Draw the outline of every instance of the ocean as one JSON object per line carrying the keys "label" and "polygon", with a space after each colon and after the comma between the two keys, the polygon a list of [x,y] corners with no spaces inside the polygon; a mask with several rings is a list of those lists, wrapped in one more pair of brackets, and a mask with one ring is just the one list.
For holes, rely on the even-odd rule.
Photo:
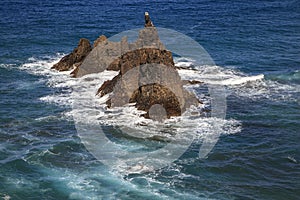
{"label": "ocean", "polygon": [[[300,2],[296,0],[224,1],[201,0],[195,1],[172,0],[144,1],[139,0],[101,1],[40,1],[2,0],[0,4],[0,149],[0,199],[183,199],[271,199],[300,199]],[[134,111],[128,108],[106,118],[102,116],[102,108],[96,103],[82,111],[76,106],[81,96],[94,98],[97,90],[104,80],[112,76],[112,72],[91,75],[78,79],[71,78],[68,72],[58,72],[49,68],[76,47],[80,38],[87,38],[92,42],[103,34],[110,37],[127,30],[142,29],[144,25],[144,15],[146,11],[150,13],[151,19],[156,27],[175,31],[192,39],[201,45],[214,61],[214,66],[198,65],[187,55],[183,57],[175,57],[176,66],[194,66],[198,70],[179,70],[181,76],[187,79],[204,79],[208,75],[227,79],[217,83],[223,87],[226,98],[226,118],[202,117],[196,124],[190,117],[170,124],[164,131],[175,131],[180,129],[182,133],[196,133],[200,135],[177,159],[160,168],[138,173],[121,170],[122,162],[115,161],[113,167],[102,162],[85,144],[77,121],[102,122],[100,126],[113,142],[130,152],[145,153],[144,145],[148,147],[147,151],[159,148],[165,143],[120,136],[119,127],[128,126],[138,134],[146,130],[136,128],[135,122],[141,119],[133,117]],[[199,149],[204,142],[203,138],[216,131],[218,126],[218,139],[211,150],[203,157],[198,156]],[[191,89],[204,100],[209,95],[200,95],[206,91],[195,85]],[[157,125],[149,126],[150,134],[158,134]],[[166,156],[161,154],[157,162],[163,162]],[[178,40],[178,49],[182,48]]]}

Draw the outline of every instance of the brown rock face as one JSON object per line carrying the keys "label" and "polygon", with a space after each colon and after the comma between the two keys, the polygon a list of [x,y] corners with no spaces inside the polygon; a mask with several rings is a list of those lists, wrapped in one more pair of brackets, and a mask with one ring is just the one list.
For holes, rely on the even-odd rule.
{"label": "brown rock face", "polygon": [[79,66],[83,61],[88,54],[89,54],[92,49],[92,48],[88,39],[83,38],[81,39],[80,40],[78,46],[69,54],[65,56],[56,64],[52,66],[52,69],[55,69],[59,71],[66,71],[71,69],[75,66]]}
{"label": "brown rock face", "polygon": [[171,51],[156,49],[149,48],[145,48],[143,49],[138,49],[126,53],[111,63],[108,68],[112,68],[112,66],[115,68],[120,70],[120,73],[113,79],[109,81],[104,82],[104,84],[99,89],[97,94],[100,94],[100,96],[103,96],[113,91],[114,87],[119,79],[128,71],[131,69],[135,68],[148,63],[153,63],[157,64],[164,65],[173,69],[175,69],[175,68]]}
{"label": "brown rock face", "polygon": [[157,49],[147,48],[143,48],[145,49],[139,49],[132,51],[128,52],[120,57],[119,59],[120,67],[120,71],[122,75],[126,73],[129,70],[133,68],[147,63],[151,63],[162,64],[164,65],[175,69],[172,54],[170,51]]}
{"label": "brown rock face", "polygon": [[166,112],[167,118],[169,118],[172,116],[180,116],[181,114],[181,110],[180,103],[178,100],[178,98],[171,90],[164,86],[154,83],[153,84],[145,85],[140,87],[136,90],[133,93],[129,101],[131,103],[136,103],[136,107],[138,110],[142,110],[147,112],[144,116],[144,117],[149,118],[149,111],[151,107],[158,104],[161,105]]}

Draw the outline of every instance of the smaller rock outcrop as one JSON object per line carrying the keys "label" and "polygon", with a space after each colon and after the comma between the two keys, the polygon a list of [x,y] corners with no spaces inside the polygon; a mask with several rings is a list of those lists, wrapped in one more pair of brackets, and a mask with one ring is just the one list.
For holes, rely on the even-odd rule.
{"label": "smaller rock outcrop", "polygon": [[80,40],[78,46],[69,54],[63,57],[59,62],[54,65],[53,65],[51,69],[55,69],[59,71],[66,71],[71,69],[77,66],[81,65],[81,64],[87,55],[91,52],[92,48],[90,43],[88,39],[83,38],[81,39]]}

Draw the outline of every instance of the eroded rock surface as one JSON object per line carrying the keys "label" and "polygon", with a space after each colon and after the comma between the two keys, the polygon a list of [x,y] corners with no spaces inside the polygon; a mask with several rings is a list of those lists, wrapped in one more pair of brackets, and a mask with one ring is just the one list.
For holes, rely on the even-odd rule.
{"label": "eroded rock surface", "polygon": [[[138,49],[126,53],[112,62],[109,67],[110,69],[112,64],[115,68],[120,70],[119,74],[113,79],[108,81],[105,81],[103,85],[99,89],[97,94],[101,96],[105,96],[104,95],[112,92],[117,82],[125,73],[131,69],[141,66],[148,63],[157,64],[163,66],[169,67],[175,70],[174,62],[173,59],[171,51],[156,49],[149,48],[145,48],[143,49]],[[140,76],[140,72],[138,71],[139,72],[130,78],[134,79]],[[168,77],[167,73],[165,76]],[[180,82],[180,77],[179,80]]]}

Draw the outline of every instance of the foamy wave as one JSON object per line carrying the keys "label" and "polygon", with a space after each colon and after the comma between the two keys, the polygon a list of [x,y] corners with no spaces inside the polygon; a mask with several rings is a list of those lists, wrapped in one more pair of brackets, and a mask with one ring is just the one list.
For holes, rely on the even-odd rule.
{"label": "foamy wave", "polygon": [[66,87],[66,88],[70,87],[75,84],[73,79],[70,78],[70,71],[59,72],[56,70],[50,68],[61,59],[64,55],[62,54],[57,54],[54,56],[48,56],[40,58],[36,58],[32,57],[28,59],[28,62],[20,66],[20,69],[25,71],[28,73],[36,75],[45,76],[47,77],[47,84],[49,87],[58,88]]}
{"label": "foamy wave", "polygon": [[[102,84],[105,81],[113,78],[119,72],[110,71],[106,71],[96,74],[92,74],[79,78],[70,78],[69,71],[65,72],[58,72],[55,70],[51,70],[51,66],[60,60],[63,55],[58,53],[56,56],[39,59],[33,57],[28,59],[28,63],[22,64],[21,69],[33,74],[45,76],[47,77],[47,86],[55,88],[64,88],[63,93],[47,95],[39,99],[45,102],[67,106],[65,105],[73,105],[73,110],[65,115],[81,116],[81,118],[90,121],[99,121],[99,117],[102,119],[101,123],[122,126],[129,126],[136,127],[137,125],[141,125],[141,130],[145,124],[149,125],[144,131],[146,132],[150,130],[150,125],[148,124],[153,124],[153,133],[155,132],[157,124],[152,122],[151,120],[138,117],[144,112],[136,110],[133,106],[129,106],[121,108],[107,109],[105,103],[107,96],[100,98],[95,95],[98,89]],[[194,79],[198,79],[202,80],[203,78],[213,76],[214,71],[222,71],[220,67],[215,66],[212,68],[208,68],[204,66],[196,71],[192,70],[179,70],[180,74],[183,78]],[[193,64],[193,60],[186,58],[181,58],[176,60],[177,64],[184,66],[190,66]],[[223,77],[231,77],[234,73],[230,71],[224,71],[220,75]],[[188,117],[183,116],[175,120],[181,120],[183,124],[189,121]],[[200,123],[198,122],[194,122],[188,127],[190,128],[194,127],[193,123]],[[202,110],[199,106],[196,111]],[[172,123],[172,119],[166,123]],[[98,115],[93,115],[95,113]]]}
{"label": "foamy wave", "polygon": [[[95,126],[101,128],[101,126],[108,125],[116,128],[126,134],[138,138],[149,138],[158,136],[166,140],[172,139],[176,134],[180,142],[192,139],[199,142],[212,138],[217,137],[221,134],[234,134],[241,131],[241,125],[239,121],[214,118],[206,118],[201,115],[209,102],[209,100],[205,101],[205,104],[198,107],[193,107],[181,116],[172,118],[167,120],[162,123],[140,117],[144,112],[136,109],[133,105],[129,104],[127,106],[114,108],[107,108],[105,101],[110,97],[108,95],[101,98],[95,95],[98,89],[106,80],[109,80],[118,74],[118,72],[112,71],[105,71],[101,73],[94,74],[90,74],[80,78],[71,78],[68,72],[58,72],[49,68],[60,59],[62,55],[57,55],[57,57],[51,57],[40,60],[33,58],[29,59],[29,62],[21,66],[21,70],[25,70],[30,73],[47,77],[47,85],[60,91],[40,98],[41,101],[57,104],[63,106],[72,106],[71,110],[64,114],[68,118],[72,116],[78,131],[90,131],[85,129],[78,129],[78,124],[82,124],[90,126]],[[232,77],[232,73],[223,70],[219,67],[215,66],[214,68],[210,68],[204,67],[196,71],[192,70],[178,70],[186,72],[185,78],[200,80],[205,77],[208,79],[213,77],[216,70],[220,70],[223,74],[223,77]],[[123,147],[128,151],[137,150],[144,147],[137,144]],[[125,164],[116,170],[126,173],[130,173],[128,168],[124,168]],[[190,60],[186,66],[192,64]],[[201,98],[206,99],[204,94]],[[160,160],[163,164],[166,161]],[[179,62],[184,62],[187,60],[182,60]]]}
{"label": "foamy wave", "polygon": [[283,84],[276,81],[266,80],[257,80],[259,81],[249,82],[236,87],[236,85],[231,87],[230,88],[231,93],[235,95],[240,97],[249,98],[254,100],[263,99],[267,99],[273,101],[287,101],[300,102],[299,100],[300,90],[300,86],[298,85],[293,85]]}
{"label": "foamy wave", "polygon": [[[249,82],[254,81],[260,80],[264,78],[264,75],[262,74],[254,76],[247,76],[244,74],[240,72],[229,69],[225,69],[219,66],[197,66],[196,69],[179,69],[178,71],[180,76],[185,80],[197,80],[202,81],[205,83],[215,85],[225,85],[223,86],[231,85],[238,85]],[[179,65],[184,67],[186,65]]]}
{"label": "foamy wave", "polygon": [[20,69],[23,70],[28,71],[26,72],[34,74],[39,75],[52,75],[58,73],[56,70],[51,70],[51,67],[61,59],[64,55],[65,54],[57,54],[54,56],[47,56],[40,58],[38,58],[32,57],[28,59],[28,62],[20,66]]}
{"label": "foamy wave", "polygon": [[[215,123],[222,124],[231,123],[236,125],[237,121],[227,120],[218,120],[214,118],[200,118],[195,116],[193,117],[189,114],[185,114],[188,112],[201,114],[202,110],[208,105],[201,105],[198,107],[191,107],[182,117],[176,117],[166,120],[164,124],[148,119],[139,116],[145,113],[136,109],[132,104],[122,107],[117,107],[108,109],[105,103],[109,96],[109,94],[101,98],[95,96],[97,90],[102,84],[106,80],[110,79],[118,73],[111,71],[104,71],[103,73],[93,74],[80,78],[77,85],[72,89],[73,108],[72,112],[77,121],[84,123],[88,121],[90,123],[94,122],[108,125],[117,126],[122,129],[134,129],[140,137],[150,137],[158,134],[159,131],[160,133],[166,132],[167,127],[172,127],[174,129],[178,128],[177,133],[180,128],[182,132],[194,129],[195,133],[199,130],[198,125],[201,124],[201,127],[207,127],[202,123]],[[237,129],[229,131],[224,131],[224,133],[232,134],[241,131],[238,127]],[[202,132],[208,132],[207,130]]]}
{"label": "foamy wave", "polygon": [[70,98],[70,94],[72,87],[76,81],[70,77],[70,71],[63,72],[59,72],[56,70],[52,70],[51,67],[61,59],[65,55],[61,54],[57,54],[53,56],[47,56],[40,58],[36,58],[32,57],[28,59],[28,62],[19,66],[19,69],[27,72],[28,73],[36,75],[41,76],[40,81],[45,81],[47,86],[54,88],[58,88],[61,92],[48,95],[40,98],[40,100],[44,102],[58,104],[56,105],[68,106],[72,105],[73,100]]}
{"label": "foamy wave", "polygon": [[[278,82],[275,80],[267,80],[263,74],[252,76],[250,76],[244,73],[240,72],[235,69],[225,68],[218,66],[194,66],[193,69],[179,69],[178,71],[183,80],[197,80],[205,82],[203,84],[221,85],[225,87],[229,93],[239,97],[249,98],[254,100],[264,98],[275,101],[282,101],[282,100],[299,102],[300,85],[294,84],[286,84]],[[179,62],[175,65],[185,68],[186,65]],[[297,73],[296,71],[294,77],[293,75],[294,80]],[[192,86],[192,88],[197,88],[197,86]],[[191,61],[188,60],[188,65]]]}
{"label": "foamy wave", "polygon": [[194,66],[194,62],[196,62],[192,59],[188,58],[184,58],[180,57],[181,58],[176,57],[175,56],[174,61],[176,65],[177,66],[185,68],[190,68]]}
{"label": "foamy wave", "polygon": [[222,81],[221,82],[222,85],[240,85],[244,83],[260,80],[262,80],[264,77],[264,75],[262,74],[254,76],[242,77],[236,78],[232,78]]}
{"label": "foamy wave", "polygon": [[41,101],[49,103],[52,103],[63,106],[71,106],[73,102],[73,98],[72,100],[68,94],[59,94],[57,95],[48,95],[40,98]]}
{"label": "foamy wave", "polygon": [[[57,188],[58,191],[63,191],[67,193],[69,199],[79,200],[86,199],[129,199],[133,198],[154,199],[169,199],[171,197],[182,199],[199,199],[198,196],[204,194],[192,194],[179,192],[176,188],[173,187],[173,183],[158,178],[159,174],[153,174],[124,178],[118,174],[107,170],[102,166],[97,165],[96,167],[86,167],[86,170],[79,172],[75,169],[69,169],[52,166],[51,168],[41,165],[39,173],[46,179],[50,181],[55,181],[59,180],[60,184]],[[7,182],[17,187],[28,188],[39,188],[39,185],[33,180],[16,177],[12,178],[7,178]],[[0,197],[9,196],[0,193]],[[47,151],[46,154],[51,152]]]}

